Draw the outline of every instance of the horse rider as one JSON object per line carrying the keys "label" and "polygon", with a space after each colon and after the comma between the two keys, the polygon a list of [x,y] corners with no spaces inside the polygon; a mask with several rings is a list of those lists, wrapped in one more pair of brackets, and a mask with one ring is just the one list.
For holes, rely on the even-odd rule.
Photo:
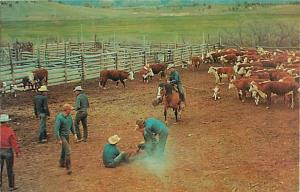
{"label": "horse rider", "polygon": [[185,99],[184,90],[181,82],[181,78],[179,73],[175,68],[174,66],[173,66],[169,68],[170,72],[169,80],[167,82],[173,85],[176,85],[179,93],[180,101],[181,99],[181,104],[180,104],[182,108],[185,106]]}

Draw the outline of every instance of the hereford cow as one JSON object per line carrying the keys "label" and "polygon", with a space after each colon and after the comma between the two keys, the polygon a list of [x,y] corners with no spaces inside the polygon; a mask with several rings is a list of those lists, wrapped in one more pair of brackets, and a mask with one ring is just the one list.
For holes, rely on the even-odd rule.
{"label": "hereford cow", "polygon": [[152,69],[153,74],[160,74],[160,77],[161,79],[166,77],[167,64],[163,63],[159,63],[161,64],[150,64],[150,68]]}
{"label": "hereford cow", "polygon": [[104,70],[100,72],[100,75],[99,86],[103,88],[104,89],[106,89],[106,86],[105,88],[108,79],[110,79],[117,82],[116,84],[116,88],[118,86],[119,82],[119,81],[123,84],[124,88],[126,87],[125,84],[125,82],[127,79],[134,80],[133,73],[132,71],[128,72],[127,72],[120,70]]}
{"label": "hereford cow", "polygon": [[139,72],[142,77],[144,83],[147,82],[148,84],[149,80],[150,78],[151,80],[154,75],[154,74],[152,70],[149,65],[144,65],[146,66],[143,66]]}
{"label": "hereford cow", "polygon": [[28,76],[24,77],[22,80],[23,85],[24,89],[25,89],[27,85],[28,87],[36,90],[43,85],[43,84],[48,85],[48,73],[47,69],[40,68],[42,69],[37,69],[28,74]]}
{"label": "hereford cow", "polygon": [[297,93],[300,93],[299,84],[295,82],[285,82],[271,81],[260,83],[258,83],[253,81],[250,83],[250,87],[249,91],[252,92],[252,96],[256,99],[255,100],[256,105],[258,105],[259,99],[260,97],[267,100],[267,106],[268,104],[268,109],[271,103],[271,94],[273,93],[279,96],[285,96],[285,94],[289,94],[291,91],[293,96],[292,97],[291,108],[294,108],[294,102],[296,98]]}
{"label": "hereford cow", "polygon": [[291,75],[287,72],[278,70],[274,70],[269,72],[271,82],[272,81],[277,81],[285,77],[289,76]]}
{"label": "hereford cow", "polygon": [[246,74],[245,73],[245,77],[248,77],[260,79],[270,80],[270,72],[267,70],[248,70]]}
{"label": "hereford cow", "polygon": [[221,56],[220,60],[222,64],[227,64],[225,63],[229,64],[233,64],[237,61],[237,57],[235,53],[230,53],[232,54],[227,54],[223,56]]}
{"label": "hereford cow", "polygon": [[264,80],[252,78],[240,78],[242,79],[235,80],[231,80],[228,87],[229,89],[236,88],[238,92],[238,96],[240,101],[243,102],[245,102],[247,91],[249,94],[250,84],[252,81],[259,82],[263,82]]}
{"label": "hereford cow", "polygon": [[228,77],[227,78],[229,83],[231,79],[235,79],[234,72],[234,71],[233,67],[215,67],[211,66],[208,71],[208,73],[212,74],[214,75],[216,79],[216,83],[221,83],[222,78]]}
{"label": "hereford cow", "polygon": [[201,57],[197,56],[194,56],[191,58],[192,64],[193,69],[199,69],[200,67],[200,65],[203,61]]}

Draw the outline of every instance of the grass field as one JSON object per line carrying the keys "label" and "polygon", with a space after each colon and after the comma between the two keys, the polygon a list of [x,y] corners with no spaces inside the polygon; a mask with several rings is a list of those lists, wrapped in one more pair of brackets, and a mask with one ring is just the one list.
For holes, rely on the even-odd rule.
{"label": "grass field", "polygon": [[185,41],[202,42],[204,33],[206,41],[208,38],[208,33],[210,42],[217,40],[219,35],[224,36],[229,35],[228,31],[233,32],[242,24],[246,31],[248,24],[263,23],[267,23],[271,25],[274,23],[289,23],[298,26],[300,19],[300,5],[282,5],[247,8],[242,7],[238,11],[234,11],[229,10],[230,6],[220,5],[214,5],[209,9],[203,6],[191,7],[149,8],[98,9],[66,5],[55,3],[42,2],[38,3],[24,3],[19,2],[11,7],[5,6],[0,8],[1,16],[1,42],[19,41],[40,41],[45,39],[52,40],[81,40],[92,40],[96,33],[99,40],[106,40],[113,39],[115,34],[116,39],[120,41],[129,41],[142,42],[144,35],[147,41],[156,42],[178,42]]}

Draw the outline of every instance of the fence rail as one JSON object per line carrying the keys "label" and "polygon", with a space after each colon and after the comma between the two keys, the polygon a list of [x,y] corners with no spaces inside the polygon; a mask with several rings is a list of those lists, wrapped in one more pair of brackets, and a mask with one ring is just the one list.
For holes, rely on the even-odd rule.
{"label": "fence rail", "polygon": [[[170,45],[163,44],[149,46],[139,45],[118,45],[118,49],[113,49],[109,52],[105,52],[102,50],[94,47],[96,46],[94,42],[90,42],[86,43],[68,43],[46,44],[34,49],[35,50],[31,53],[24,52],[20,53],[22,60],[15,60],[15,56],[12,50],[9,51],[9,61],[0,61],[0,80],[4,81],[9,85],[15,83],[21,87],[22,79],[34,70],[39,68],[43,68],[47,69],[49,78],[48,81],[49,85],[53,85],[85,80],[99,77],[101,70],[110,69],[116,69],[136,72],[140,70],[142,66],[148,63],[156,63],[163,62],[177,66],[181,66],[183,61],[188,61],[191,56],[204,54],[218,46],[205,44],[193,45],[176,44]],[[109,44],[102,44],[101,47],[106,46],[107,50],[111,48]]]}

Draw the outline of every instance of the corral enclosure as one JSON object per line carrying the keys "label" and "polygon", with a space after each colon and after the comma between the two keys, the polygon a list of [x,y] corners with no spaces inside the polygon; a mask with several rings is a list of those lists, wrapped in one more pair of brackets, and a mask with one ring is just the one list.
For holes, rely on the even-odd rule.
{"label": "corral enclosure", "polygon": [[147,63],[157,63],[161,62],[177,66],[181,66],[183,62],[189,62],[192,55],[204,55],[209,51],[219,48],[220,44],[211,45],[207,44],[190,45],[186,44],[154,44],[150,45],[132,44],[124,44],[92,42],[78,43],[65,42],[52,44],[34,45],[32,52],[20,50],[9,47],[1,47],[1,61],[0,80],[7,82],[9,86],[14,81],[19,85],[23,78],[37,68],[44,68],[48,70],[49,74],[49,84],[52,85],[86,80],[99,77],[99,71],[106,69],[116,69],[137,72]]}
{"label": "corral enclosure", "polygon": [[[21,157],[15,160],[16,184],[19,192],[73,192],[92,191],[140,192],[259,192],[263,191],[289,192],[299,191],[299,103],[296,109],[289,109],[281,97],[275,97],[269,110],[264,102],[256,107],[253,100],[249,95],[243,103],[239,101],[236,90],[228,89],[228,83],[220,85],[220,100],[214,101],[212,95],[215,84],[214,76],[207,73],[209,66],[220,67],[220,63],[201,64],[199,70],[181,69],[182,64],[188,63],[192,56],[201,56],[221,48],[241,48],[261,46],[268,50],[276,50],[280,52],[300,50],[299,27],[299,5],[246,4],[236,5],[201,5],[185,7],[147,7],[117,9],[111,8],[103,9],[66,5],[49,1],[38,2],[34,1],[4,3],[0,0],[0,80],[7,82],[7,89],[15,81],[20,88],[22,79],[37,68],[46,68],[49,73],[48,101],[51,115],[47,122],[49,137],[48,144],[38,144],[37,139],[39,123],[34,117],[32,100],[35,91],[19,91],[16,98],[8,94],[0,98],[0,113],[8,113],[13,120],[9,123],[16,132],[21,148]],[[166,147],[166,161],[158,162],[152,158],[123,165],[115,169],[107,169],[102,164],[102,148],[109,136],[117,134],[122,138],[118,145],[122,151],[136,151],[138,143],[143,140],[143,136],[134,130],[137,118],[155,117],[163,121],[163,106],[152,107],[151,101],[155,98],[158,84],[165,81],[156,76],[147,84],[137,77],[134,81],[127,81],[127,89],[117,88],[109,81],[107,90],[100,89],[97,80],[102,69],[117,69],[137,72],[147,63],[164,63],[176,66],[186,91],[187,103],[180,122],[175,123],[173,111],[168,110],[168,121],[169,135]],[[91,106],[88,118],[89,138],[87,143],[74,143],[71,138],[73,175],[67,176],[65,170],[58,168],[60,147],[56,142],[54,127],[55,117],[65,103],[74,104],[73,88],[79,84],[83,86],[85,93],[89,96]],[[32,51],[16,49],[14,44],[18,42],[34,43]],[[7,189],[7,176],[4,170],[3,179],[3,192]],[[89,41],[93,35],[95,40]]]}

